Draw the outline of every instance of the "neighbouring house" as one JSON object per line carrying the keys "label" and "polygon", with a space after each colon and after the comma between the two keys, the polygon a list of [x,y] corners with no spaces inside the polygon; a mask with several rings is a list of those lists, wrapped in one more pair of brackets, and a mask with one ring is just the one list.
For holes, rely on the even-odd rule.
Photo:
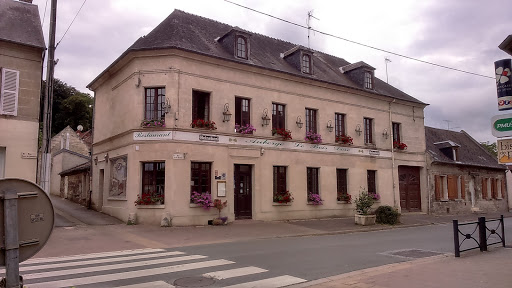
{"label": "neighbouring house", "polygon": [[[50,194],[59,196],[73,201],[83,205],[87,204],[89,197],[89,190],[90,184],[89,171],[91,159],[90,154],[90,147],[87,141],[89,132],[74,131],[69,125],[51,139],[52,162],[51,169]],[[86,140],[84,142],[84,135]]]}
{"label": "neighbouring house", "polygon": [[0,178],[20,178],[36,182],[38,141],[39,129],[40,95],[45,45],[38,9],[36,5],[19,1],[7,0],[0,0],[0,120]]}
{"label": "neighbouring house", "polygon": [[506,166],[499,164],[496,158],[492,155],[468,134],[464,131],[459,132],[429,127],[425,127],[425,134],[427,154],[427,166],[429,181],[429,192],[430,213],[435,214],[455,214],[473,212],[508,212],[506,181],[505,174]]}
{"label": "neighbouring house", "polygon": [[[138,223],[159,224],[162,216],[170,215],[173,225],[204,225],[216,215],[216,211],[202,209],[192,198],[197,193],[228,201],[228,207],[221,212],[230,219],[274,220],[315,218],[353,215],[355,206],[352,201],[363,188],[379,199],[378,205],[392,205],[404,211],[426,211],[428,206],[425,160],[424,103],[376,78],[373,67],[363,62],[350,63],[343,59],[281,40],[251,32],[206,18],[176,10],[148,34],[140,38],[88,85],[95,95],[94,119],[92,207],[126,221],[135,214]],[[324,205],[318,205],[319,196]]]}

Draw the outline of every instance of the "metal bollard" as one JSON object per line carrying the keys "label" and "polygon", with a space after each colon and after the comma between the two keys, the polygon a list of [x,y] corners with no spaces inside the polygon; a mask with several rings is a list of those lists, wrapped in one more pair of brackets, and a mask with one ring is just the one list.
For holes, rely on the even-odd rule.
{"label": "metal bollard", "polygon": [[453,220],[453,227],[454,243],[455,253],[455,257],[460,257],[459,237],[458,222],[458,220]]}
{"label": "metal bollard", "polygon": [[478,218],[479,232],[479,237],[480,251],[487,251],[487,241],[486,228],[486,224],[485,217],[480,217]]}

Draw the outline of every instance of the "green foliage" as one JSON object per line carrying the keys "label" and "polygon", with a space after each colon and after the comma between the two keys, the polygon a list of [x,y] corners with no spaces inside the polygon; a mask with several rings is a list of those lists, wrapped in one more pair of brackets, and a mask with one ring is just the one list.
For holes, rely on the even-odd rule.
{"label": "green foliage", "polygon": [[497,158],[498,157],[497,148],[497,144],[498,143],[494,142],[490,144],[489,145],[489,141],[485,142],[482,142],[480,143],[489,153]]}
{"label": "green foliage", "polygon": [[376,218],[376,222],[382,224],[387,224],[394,225],[399,223],[399,220],[400,214],[397,209],[390,206],[384,205],[386,206],[380,206],[375,210]]}
{"label": "green foliage", "polygon": [[359,195],[360,196],[355,199],[356,208],[356,212],[362,215],[368,215],[372,205],[373,205],[375,200],[374,199],[372,195],[367,192],[365,188],[361,188]]}

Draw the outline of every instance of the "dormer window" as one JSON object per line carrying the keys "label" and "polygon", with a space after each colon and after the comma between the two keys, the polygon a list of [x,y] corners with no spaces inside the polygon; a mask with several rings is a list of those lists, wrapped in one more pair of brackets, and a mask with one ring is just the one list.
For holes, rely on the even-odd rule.
{"label": "dormer window", "polygon": [[302,72],[307,74],[311,74],[311,60],[310,55],[306,54],[303,54],[302,57]]}
{"label": "dormer window", "polygon": [[245,37],[241,36],[237,36],[236,52],[236,56],[239,58],[247,59],[247,40]]}
{"label": "dormer window", "polygon": [[372,73],[368,71],[366,71],[365,74],[364,78],[365,80],[365,88],[368,89],[373,89],[373,84]]}

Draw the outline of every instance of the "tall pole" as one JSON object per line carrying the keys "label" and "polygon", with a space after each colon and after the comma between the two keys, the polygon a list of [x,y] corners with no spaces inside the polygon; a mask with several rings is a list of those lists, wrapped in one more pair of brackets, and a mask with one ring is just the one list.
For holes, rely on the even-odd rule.
{"label": "tall pole", "polygon": [[48,53],[47,66],[46,85],[44,101],[43,122],[43,132],[42,155],[40,171],[40,185],[45,192],[49,194],[50,186],[51,152],[51,130],[52,114],[53,92],[54,79],[55,53],[56,14],[57,10],[57,0],[51,0],[51,6]]}
{"label": "tall pole", "polygon": [[388,58],[386,56],[385,60],[386,72],[386,83],[388,83],[388,71],[387,66],[388,62],[393,62]]}

